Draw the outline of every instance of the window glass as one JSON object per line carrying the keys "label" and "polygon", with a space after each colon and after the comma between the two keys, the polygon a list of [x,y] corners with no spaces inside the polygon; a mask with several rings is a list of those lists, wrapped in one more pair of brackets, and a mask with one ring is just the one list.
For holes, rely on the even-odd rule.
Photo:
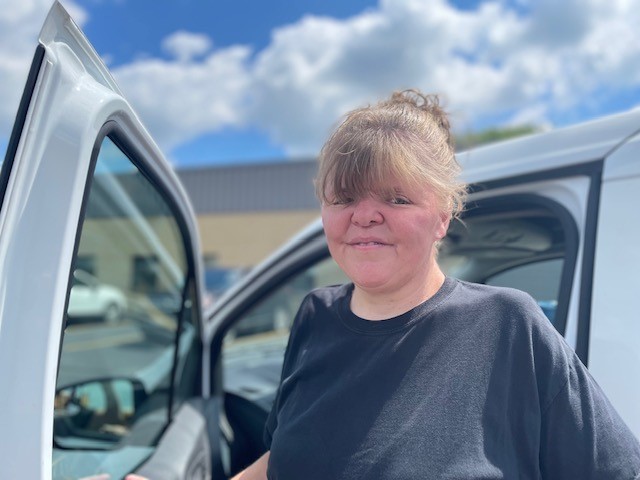
{"label": "window glass", "polygon": [[67,320],[64,335],[55,398],[53,479],[79,478],[109,472],[112,479],[120,478],[148,457],[170,418],[169,411],[176,344],[179,350],[177,358],[182,372],[196,339],[192,304],[195,291],[191,286],[184,242],[176,219],[163,196],[110,139],[106,138],[101,147],[90,189],[68,296]]}
{"label": "window glass", "polygon": [[269,409],[279,382],[284,353],[291,325],[302,300],[311,290],[322,286],[345,283],[348,279],[331,258],[327,258],[289,278],[264,297],[240,318],[227,333],[223,347],[224,388],[226,392],[231,392],[262,405],[265,409]]}

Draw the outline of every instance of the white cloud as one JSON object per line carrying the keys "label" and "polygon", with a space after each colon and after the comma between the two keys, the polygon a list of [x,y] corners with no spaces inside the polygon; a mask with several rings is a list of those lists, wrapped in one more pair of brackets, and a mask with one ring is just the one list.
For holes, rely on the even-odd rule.
{"label": "white cloud", "polygon": [[245,106],[249,80],[246,64],[250,51],[245,47],[233,47],[212,53],[200,62],[165,61],[156,59],[147,59],[114,69],[113,74],[122,90],[132,104],[151,133],[161,146],[167,149],[193,139],[202,134],[213,132],[226,126],[241,125],[246,117]]}
{"label": "white cloud", "polygon": [[[329,127],[346,109],[386,95],[393,89],[414,87],[443,93],[457,112],[467,111],[474,116],[500,108],[506,101],[504,94],[511,87],[503,67],[495,66],[492,51],[495,44],[500,48],[511,31],[518,35],[525,27],[515,16],[496,4],[486,4],[476,12],[461,12],[442,0],[429,2],[405,0],[382,0],[380,8],[343,21],[309,17],[298,23],[276,31],[271,45],[259,55],[255,69],[256,119],[294,155],[311,154],[316,152]],[[487,57],[485,61],[476,60],[481,54]],[[501,25],[496,31],[487,25]],[[519,96],[517,92],[507,92],[512,96]]]}
{"label": "white cloud", "polygon": [[[311,16],[273,30],[271,44],[255,54],[245,46],[214,49],[208,36],[181,31],[164,39],[162,47],[174,57],[168,61],[145,57],[115,69],[114,76],[152,133],[166,149],[229,126],[255,124],[294,156],[316,154],[333,123],[348,109],[385,96],[393,89],[412,87],[443,93],[458,129],[466,130],[498,120],[510,125],[520,121],[549,124],[554,118],[586,104],[595,112],[614,93],[638,88],[640,81],[640,29],[640,11],[633,0],[485,0],[474,10],[459,10],[445,0],[381,0],[378,6],[346,19]],[[31,0],[0,9],[0,127],[10,126],[39,28],[50,0]]]}
{"label": "white cloud", "polygon": [[505,1],[486,1],[474,11],[458,10],[444,0],[381,0],[378,8],[342,21],[327,18],[311,17],[277,30],[269,47],[258,56],[254,72],[255,120],[294,155],[315,153],[331,124],[348,108],[376,99],[394,89],[411,86],[442,93],[447,100],[456,125],[464,131],[500,117],[507,125],[518,119],[529,121],[536,119],[546,125],[555,114],[575,108],[599,95],[602,102],[608,97],[603,93],[640,84],[640,63],[636,58],[640,48],[639,11],[629,0],[580,0],[523,2],[526,13],[518,12]]}
{"label": "white cloud", "polygon": [[[195,61],[195,57],[206,55],[212,47],[211,42],[206,36],[179,32],[165,39],[162,45],[176,57],[177,61],[166,61],[150,58],[145,58],[113,70],[114,76],[150,131],[165,149],[190,140],[201,134],[213,131],[225,126],[242,124],[245,117],[244,106],[248,82],[248,75],[245,63],[250,51],[245,47],[234,47],[212,53]],[[50,0],[0,0],[0,130],[0,139],[8,140],[37,40],[40,29],[52,4]],[[80,25],[86,22],[88,15],[81,7],[68,0],[63,5]]]}
{"label": "white cloud", "polygon": [[211,40],[206,34],[197,34],[184,31],[178,31],[163,40],[162,45],[163,50],[169,53],[175,57],[180,61],[189,61],[195,58],[203,55],[210,51],[213,45]]}
{"label": "white cloud", "polygon": [[534,125],[543,130],[549,130],[552,126],[548,119],[548,106],[543,103],[536,103],[519,110],[508,120],[507,125],[515,127],[525,125]]}

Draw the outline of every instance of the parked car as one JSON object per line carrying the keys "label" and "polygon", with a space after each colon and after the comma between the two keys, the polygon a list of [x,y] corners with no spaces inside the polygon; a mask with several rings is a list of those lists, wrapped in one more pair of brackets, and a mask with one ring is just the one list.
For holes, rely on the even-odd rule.
{"label": "parked car", "polygon": [[114,286],[103,283],[84,270],[76,269],[73,273],[73,278],[69,298],[69,304],[67,309],[68,321],[99,320],[109,324],[119,323],[127,309],[127,299],[121,290]]}
{"label": "parked car", "polygon": [[[0,478],[56,479],[81,478],[108,472],[114,480],[134,471],[153,479],[226,478],[263,452],[262,429],[277,387],[289,325],[301,299],[309,289],[346,280],[329,256],[319,220],[232,286],[211,308],[203,310],[204,282],[195,217],[184,189],[93,49],[62,7],[55,3],[42,31],[0,176],[0,270],[2,293],[0,316],[0,425]],[[597,121],[488,146],[457,155],[472,188],[463,222],[453,223],[438,258],[448,274],[478,282],[517,287],[529,292],[585,363],[636,435],[640,436],[640,334],[638,285],[640,226],[634,199],[640,188],[640,109]],[[132,320],[112,328],[65,328],[73,281],[72,267],[92,263],[97,281],[123,286],[124,295],[136,298],[136,315],[152,317],[164,334],[148,336]],[[253,332],[246,324],[265,316],[279,321]],[[170,302],[154,300],[154,292],[176,292]],[[234,335],[242,326],[246,335]]]}

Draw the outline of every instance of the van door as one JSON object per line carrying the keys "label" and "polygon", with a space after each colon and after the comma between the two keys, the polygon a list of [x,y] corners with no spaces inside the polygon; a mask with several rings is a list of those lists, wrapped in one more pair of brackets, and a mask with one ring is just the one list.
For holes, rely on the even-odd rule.
{"label": "van door", "polygon": [[215,405],[208,403],[203,373],[200,264],[194,214],[175,174],[141,124],[91,45],[57,2],[44,23],[0,177],[0,389],[2,396],[0,450],[0,478],[63,479],[108,474],[113,480],[137,470],[155,479],[208,478],[220,463],[216,442],[209,442],[212,426],[206,418],[216,418]]}

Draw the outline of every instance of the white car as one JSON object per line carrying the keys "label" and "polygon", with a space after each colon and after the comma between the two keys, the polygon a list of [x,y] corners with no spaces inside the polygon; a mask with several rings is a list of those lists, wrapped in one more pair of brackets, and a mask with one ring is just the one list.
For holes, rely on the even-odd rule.
{"label": "white car", "polygon": [[121,290],[113,286],[103,283],[84,270],[76,269],[73,273],[73,279],[69,297],[69,303],[67,309],[68,321],[81,321],[97,319],[109,324],[115,324],[121,321],[127,309],[127,299]]}
{"label": "white car", "polygon": [[[44,26],[0,175],[0,271],[2,290],[0,314],[0,426],[0,479],[66,479],[108,474],[114,480],[134,471],[156,480],[228,477],[263,452],[262,428],[275,393],[287,337],[287,327],[303,295],[311,288],[345,280],[329,256],[319,220],[227,291],[209,311],[203,311],[204,286],[195,217],[185,191],[91,46],[60,5],[55,3]],[[634,433],[640,437],[640,297],[638,291],[640,224],[634,195],[640,192],[640,109],[594,122],[501,143],[459,154],[466,180],[473,186],[463,223],[454,224],[442,246],[440,261],[450,275],[485,283],[514,286],[528,291],[586,364]],[[143,320],[122,323],[115,328],[68,328],[65,324],[72,287],[72,265],[90,265],[95,278],[137,299],[131,314]],[[146,335],[140,324],[162,325],[162,335]],[[274,331],[251,328],[272,315]],[[160,309],[155,304],[170,295],[170,308]],[[252,332],[239,337],[234,331]]]}

